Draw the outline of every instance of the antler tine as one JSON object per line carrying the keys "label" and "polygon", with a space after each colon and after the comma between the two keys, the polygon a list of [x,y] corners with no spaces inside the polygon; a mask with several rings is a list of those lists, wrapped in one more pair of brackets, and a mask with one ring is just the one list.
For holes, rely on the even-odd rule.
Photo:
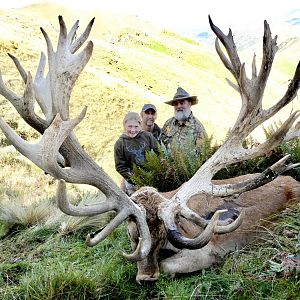
{"label": "antler tine", "polygon": [[263,55],[260,72],[259,72],[257,84],[262,86],[263,91],[265,86],[271,70],[275,55],[278,49],[277,43],[277,36],[275,36],[273,40],[272,37],[270,27],[266,20],[264,22],[264,27],[263,48]]}
{"label": "antler tine", "polygon": [[100,203],[96,204],[92,206],[88,206],[78,207],[71,204],[67,199],[66,187],[66,183],[65,180],[60,179],[58,182],[56,195],[58,208],[65,213],[69,215],[76,216],[92,216],[117,209],[115,202],[112,202],[104,201]]}
{"label": "antler tine", "polygon": [[229,224],[227,225],[223,225],[221,226],[217,224],[215,228],[215,233],[219,234],[223,234],[231,232],[236,230],[242,223],[244,219],[245,215],[245,210],[242,209],[239,214],[238,218]]}
{"label": "antler tine", "polygon": [[91,29],[94,23],[95,19],[94,17],[89,23],[87,26],[85,30],[75,42],[71,45],[70,50],[72,54],[76,52],[87,39],[91,31]]}
{"label": "antler tine", "polygon": [[35,103],[33,86],[31,74],[26,75],[26,82],[24,94],[22,97],[17,96],[16,94],[7,88],[3,81],[2,75],[0,71],[0,94],[8,100],[11,101],[10,102],[25,121],[31,126],[39,132],[42,133],[46,127],[46,122],[34,112],[34,103]]}
{"label": "antler tine", "polygon": [[46,58],[45,53],[41,52],[39,64],[36,73],[34,81],[34,88],[36,101],[37,101],[45,117],[47,123],[49,127],[49,125],[53,119],[52,104],[52,98],[50,84],[49,76],[48,75],[45,79],[44,77],[44,73],[46,62]]}
{"label": "antler tine", "polygon": [[[74,216],[91,216],[105,213],[113,210],[117,212],[117,215],[106,226],[106,227],[96,234],[88,234],[86,240],[86,244],[91,247],[96,245],[103,240],[129,216],[135,214],[137,225],[141,234],[137,248],[132,254],[123,253],[124,257],[131,261],[136,261],[144,259],[148,254],[151,244],[150,234],[145,218],[145,211],[143,211],[143,215],[140,217],[140,207],[135,206],[136,211],[133,211],[131,201],[126,201],[122,200],[124,202],[121,211],[120,206],[115,199],[111,199],[108,201],[103,201],[92,206],[84,207],[78,207],[73,205],[67,200],[66,185],[65,180],[59,180],[56,196],[58,208],[66,214]],[[128,196],[126,200],[129,200]]]}
{"label": "antler tine", "polygon": [[[77,20],[72,27],[67,37],[67,42],[70,46],[71,45],[73,41],[76,37],[76,33],[79,26],[78,23],[79,25],[79,20]],[[71,52],[72,54],[75,52]]]}
{"label": "antler tine", "polygon": [[180,212],[180,216],[181,215],[185,218],[193,222],[203,228],[205,228],[209,222],[206,219],[201,217],[187,206],[185,205],[181,208]]}
{"label": "antler tine", "polygon": [[25,84],[27,81],[27,73],[19,61],[16,57],[9,53],[7,53],[9,56],[13,61],[21,76]]}
{"label": "antler tine", "polygon": [[252,61],[252,80],[255,78],[257,78],[257,74],[256,61],[256,54],[254,53]]}
{"label": "antler tine", "polygon": [[299,61],[294,74],[293,78],[290,82],[288,86],[288,88],[285,94],[282,98],[282,99],[278,101],[275,105],[268,109],[263,112],[262,117],[263,121],[268,119],[275,115],[278,111],[284,107],[293,100],[296,96],[300,86],[300,61]]}
{"label": "antler tine", "polygon": [[[209,20],[209,23],[212,30],[216,35],[219,40],[221,41],[225,48],[230,59],[230,64],[228,60],[227,61],[230,66],[229,70],[230,70],[234,77],[238,80],[240,73],[241,63],[238,55],[237,52],[235,44],[233,40],[233,36],[230,28],[227,36],[214,24],[210,16],[208,16]],[[222,53],[220,57],[223,62],[224,57],[225,57],[220,47],[219,48],[219,45],[217,50],[218,54]],[[229,67],[225,64],[226,68],[228,68]]]}
{"label": "antler tine", "polygon": [[178,232],[177,227],[167,227],[167,233],[168,239],[172,244],[174,246],[180,249],[184,248],[189,249],[197,249],[205,246],[210,240],[215,232],[215,229],[217,225],[219,218],[219,216],[223,213],[227,211],[226,209],[224,210],[218,210],[216,211],[206,227],[205,228],[196,238],[192,239],[184,237],[183,235]]}

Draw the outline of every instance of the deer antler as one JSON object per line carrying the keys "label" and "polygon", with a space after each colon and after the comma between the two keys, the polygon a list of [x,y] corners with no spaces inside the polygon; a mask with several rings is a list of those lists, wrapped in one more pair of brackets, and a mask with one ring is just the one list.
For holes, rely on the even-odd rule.
{"label": "deer antler", "polygon": [[[76,53],[87,39],[95,20],[92,19],[81,36],[75,41],[75,35],[78,28],[78,20],[68,34],[63,18],[59,15],[60,32],[56,53],[54,50],[50,39],[45,31],[41,29],[47,44],[48,62],[49,70],[47,76],[43,77],[46,61],[46,57],[42,52],[34,83],[30,74],[26,72],[19,62],[14,56],[10,55],[26,85],[23,97],[19,97],[7,88],[0,75],[0,94],[9,100],[26,122],[43,135],[40,141],[34,145],[25,141],[20,137],[0,117],[0,127],[16,149],[47,173],[60,180],[57,192],[58,207],[67,214],[78,216],[86,216],[100,214],[112,210],[117,212],[115,218],[100,232],[93,236],[87,236],[87,245],[93,246],[102,240],[130,215],[135,219],[140,233],[140,244],[132,255],[123,254],[130,260],[142,260],[147,256],[151,246],[150,233],[146,221],[144,210],[133,202],[92,159],[81,146],[73,131],[75,127],[84,117],[86,113],[86,107],[77,118],[70,120],[69,115],[69,102],[72,89],[78,77],[91,57],[93,49],[93,44],[90,40],[81,52]],[[93,206],[80,208],[73,206],[68,202],[65,189],[65,182],[91,185],[102,191],[106,197],[106,201]],[[44,119],[38,116],[34,110],[35,101],[39,105],[45,117]]]}
{"label": "deer antler", "polygon": [[[277,36],[272,40],[271,32],[268,23],[264,20],[263,56],[259,73],[257,76],[256,68],[255,55],[252,64],[252,75],[251,79],[247,77],[244,63],[242,64],[238,55],[231,30],[226,36],[218,27],[214,25],[210,17],[209,18],[210,27],[217,36],[215,46],[218,54],[225,67],[230,71],[236,81],[237,85],[232,83],[228,80],[231,86],[235,88],[241,95],[242,103],[241,109],[238,117],[224,144],[216,151],[212,157],[205,162],[191,179],[181,187],[171,201],[164,202],[161,206],[159,213],[160,217],[164,222],[169,235],[169,239],[182,247],[190,248],[194,248],[197,242],[187,239],[180,234],[178,232],[175,220],[175,213],[184,215],[196,223],[202,223],[197,216],[188,209],[187,204],[188,200],[194,195],[202,193],[209,194],[216,196],[229,196],[251,190],[267,183],[274,179],[283,172],[299,165],[299,164],[284,165],[289,156],[285,157],[253,179],[236,184],[216,185],[212,183],[213,176],[220,170],[228,165],[253,158],[264,154],[278,146],[283,141],[300,136],[299,125],[292,127],[299,115],[299,112],[293,112],[277,131],[266,141],[255,148],[247,149],[243,148],[243,142],[248,135],[256,128],[275,114],[294,99],[300,86],[300,62],[284,96],[273,106],[265,111],[262,107],[262,102],[264,90],[270,73],[275,54],[278,48],[276,44]],[[220,40],[227,52],[226,57],[219,44]],[[224,229],[219,229],[220,233]],[[232,226],[234,231],[235,226]]]}

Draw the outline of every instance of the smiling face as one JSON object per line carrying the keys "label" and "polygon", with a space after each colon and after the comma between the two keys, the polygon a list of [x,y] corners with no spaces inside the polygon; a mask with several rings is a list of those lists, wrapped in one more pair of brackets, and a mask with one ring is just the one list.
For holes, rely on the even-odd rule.
{"label": "smiling face", "polygon": [[149,109],[141,113],[142,121],[144,127],[151,127],[153,126],[156,119],[156,113],[153,109]]}
{"label": "smiling face", "polygon": [[191,103],[189,100],[185,99],[181,100],[178,100],[173,102],[175,117],[178,121],[184,121],[190,116],[191,112]]}
{"label": "smiling face", "polygon": [[125,124],[124,125],[124,130],[126,135],[132,138],[134,138],[141,130],[141,125],[138,121],[134,120],[127,120]]}

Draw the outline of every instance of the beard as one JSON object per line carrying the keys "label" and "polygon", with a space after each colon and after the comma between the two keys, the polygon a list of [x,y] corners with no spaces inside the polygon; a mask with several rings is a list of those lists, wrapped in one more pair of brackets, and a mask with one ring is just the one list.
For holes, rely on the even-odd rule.
{"label": "beard", "polygon": [[181,110],[183,111],[175,111],[175,116],[174,116],[176,120],[180,121],[184,121],[188,119],[190,115],[190,113],[191,112],[187,111]]}
{"label": "beard", "polygon": [[150,119],[149,118],[146,122],[147,127],[148,126],[152,126],[154,124],[154,120]]}

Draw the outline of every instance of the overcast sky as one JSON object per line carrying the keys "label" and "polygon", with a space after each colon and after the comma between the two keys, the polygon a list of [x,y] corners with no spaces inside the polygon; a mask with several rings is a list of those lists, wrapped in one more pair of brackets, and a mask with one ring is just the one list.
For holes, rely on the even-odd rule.
{"label": "overcast sky", "polygon": [[[124,13],[135,14],[142,18],[146,19],[157,25],[167,27],[181,32],[193,29],[201,30],[205,31],[208,27],[208,22],[207,17],[209,13],[217,25],[223,28],[231,27],[233,30],[238,28],[251,30],[251,27],[263,27],[263,20],[265,19],[272,25],[278,22],[284,22],[289,13],[292,17],[292,13],[298,10],[298,17],[300,17],[300,0],[286,0],[282,1],[266,0],[254,0],[250,1],[236,0],[152,0],[82,0],[78,1],[74,0],[50,0],[46,2],[52,2],[62,3],[66,6],[87,9],[95,9],[99,8],[120,13]],[[0,7],[5,8],[10,8],[19,7],[34,3],[42,3],[46,1],[39,0],[0,0]]]}

